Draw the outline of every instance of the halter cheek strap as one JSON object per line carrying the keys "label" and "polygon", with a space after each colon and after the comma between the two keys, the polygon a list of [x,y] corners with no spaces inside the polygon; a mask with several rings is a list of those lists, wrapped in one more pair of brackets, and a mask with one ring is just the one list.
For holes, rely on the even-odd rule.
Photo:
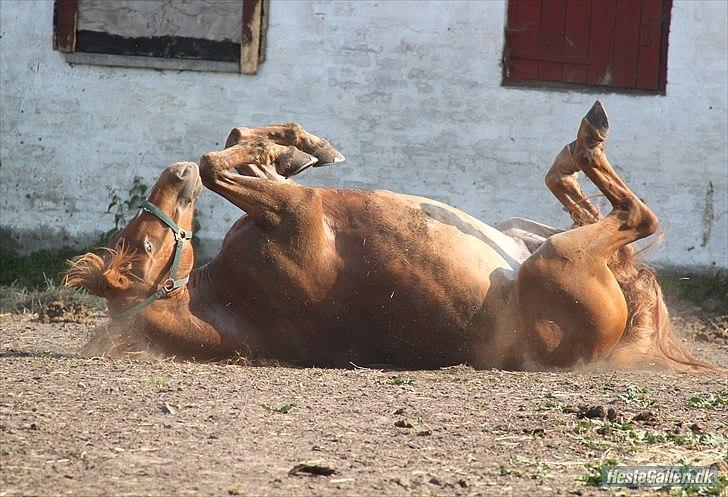
{"label": "halter cheek strap", "polygon": [[126,310],[112,317],[114,319],[126,319],[131,317],[158,299],[165,295],[182,286],[186,285],[189,280],[189,275],[178,279],[176,277],[185,241],[191,239],[192,233],[181,229],[174,220],[169,217],[156,206],[147,200],[141,204],[141,209],[155,216],[173,232],[176,242],[171,266],[167,278],[157,290],[140,302],[132,306]]}

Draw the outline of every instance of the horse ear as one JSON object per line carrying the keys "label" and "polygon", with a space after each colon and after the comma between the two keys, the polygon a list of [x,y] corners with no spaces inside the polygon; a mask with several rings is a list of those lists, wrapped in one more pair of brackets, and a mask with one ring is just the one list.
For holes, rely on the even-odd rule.
{"label": "horse ear", "polygon": [[119,270],[117,267],[112,267],[103,273],[104,280],[108,288],[118,290],[124,290],[128,288],[130,284],[129,278],[121,272]]}

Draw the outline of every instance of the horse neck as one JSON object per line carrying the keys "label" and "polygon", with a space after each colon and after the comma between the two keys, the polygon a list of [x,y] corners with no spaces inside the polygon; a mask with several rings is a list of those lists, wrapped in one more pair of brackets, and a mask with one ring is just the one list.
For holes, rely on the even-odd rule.
{"label": "horse neck", "polygon": [[206,276],[205,266],[192,270],[189,283],[166,297],[154,302],[135,318],[134,327],[163,342],[165,347],[172,353],[177,352],[201,356],[214,356],[221,346],[223,339],[219,331],[211,325],[213,316],[208,316],[205,311],[212,307],[207,305],[194,305],[209,300],[210,294],[209,282]]}

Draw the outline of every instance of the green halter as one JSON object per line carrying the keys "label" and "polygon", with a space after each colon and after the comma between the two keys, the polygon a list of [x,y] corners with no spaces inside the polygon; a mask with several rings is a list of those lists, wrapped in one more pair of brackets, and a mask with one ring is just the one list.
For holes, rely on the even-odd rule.
{"label": "green halter", "polygon": [[142,301],[134,305],[128,309],[112,317],[112,319],[126,319],[131,317],[161,297],[180,287],[186,285],[189,279],[189,275],[183,278],[176,279],[178,268],[180,261],[185,240],[190,240],[192,234],[183,230],[168,216],[156,206],[147,200],[141,204],[141,209],[153,215],[170,228],[174,234],[176,242],[171,267],[167,278],[157,290]]}

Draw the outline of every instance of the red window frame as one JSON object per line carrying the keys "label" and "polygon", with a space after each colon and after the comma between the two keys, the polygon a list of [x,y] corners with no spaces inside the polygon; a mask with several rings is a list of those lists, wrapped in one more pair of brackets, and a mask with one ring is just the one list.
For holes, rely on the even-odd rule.
{"label": "red window frame", "polygon": [[635,90],[648,93],[664,94],[666,89],[668,40],[672,0],[509,0],[508,5],[503,62],[503,84],[509,86],[590,86],[618,90]]}

